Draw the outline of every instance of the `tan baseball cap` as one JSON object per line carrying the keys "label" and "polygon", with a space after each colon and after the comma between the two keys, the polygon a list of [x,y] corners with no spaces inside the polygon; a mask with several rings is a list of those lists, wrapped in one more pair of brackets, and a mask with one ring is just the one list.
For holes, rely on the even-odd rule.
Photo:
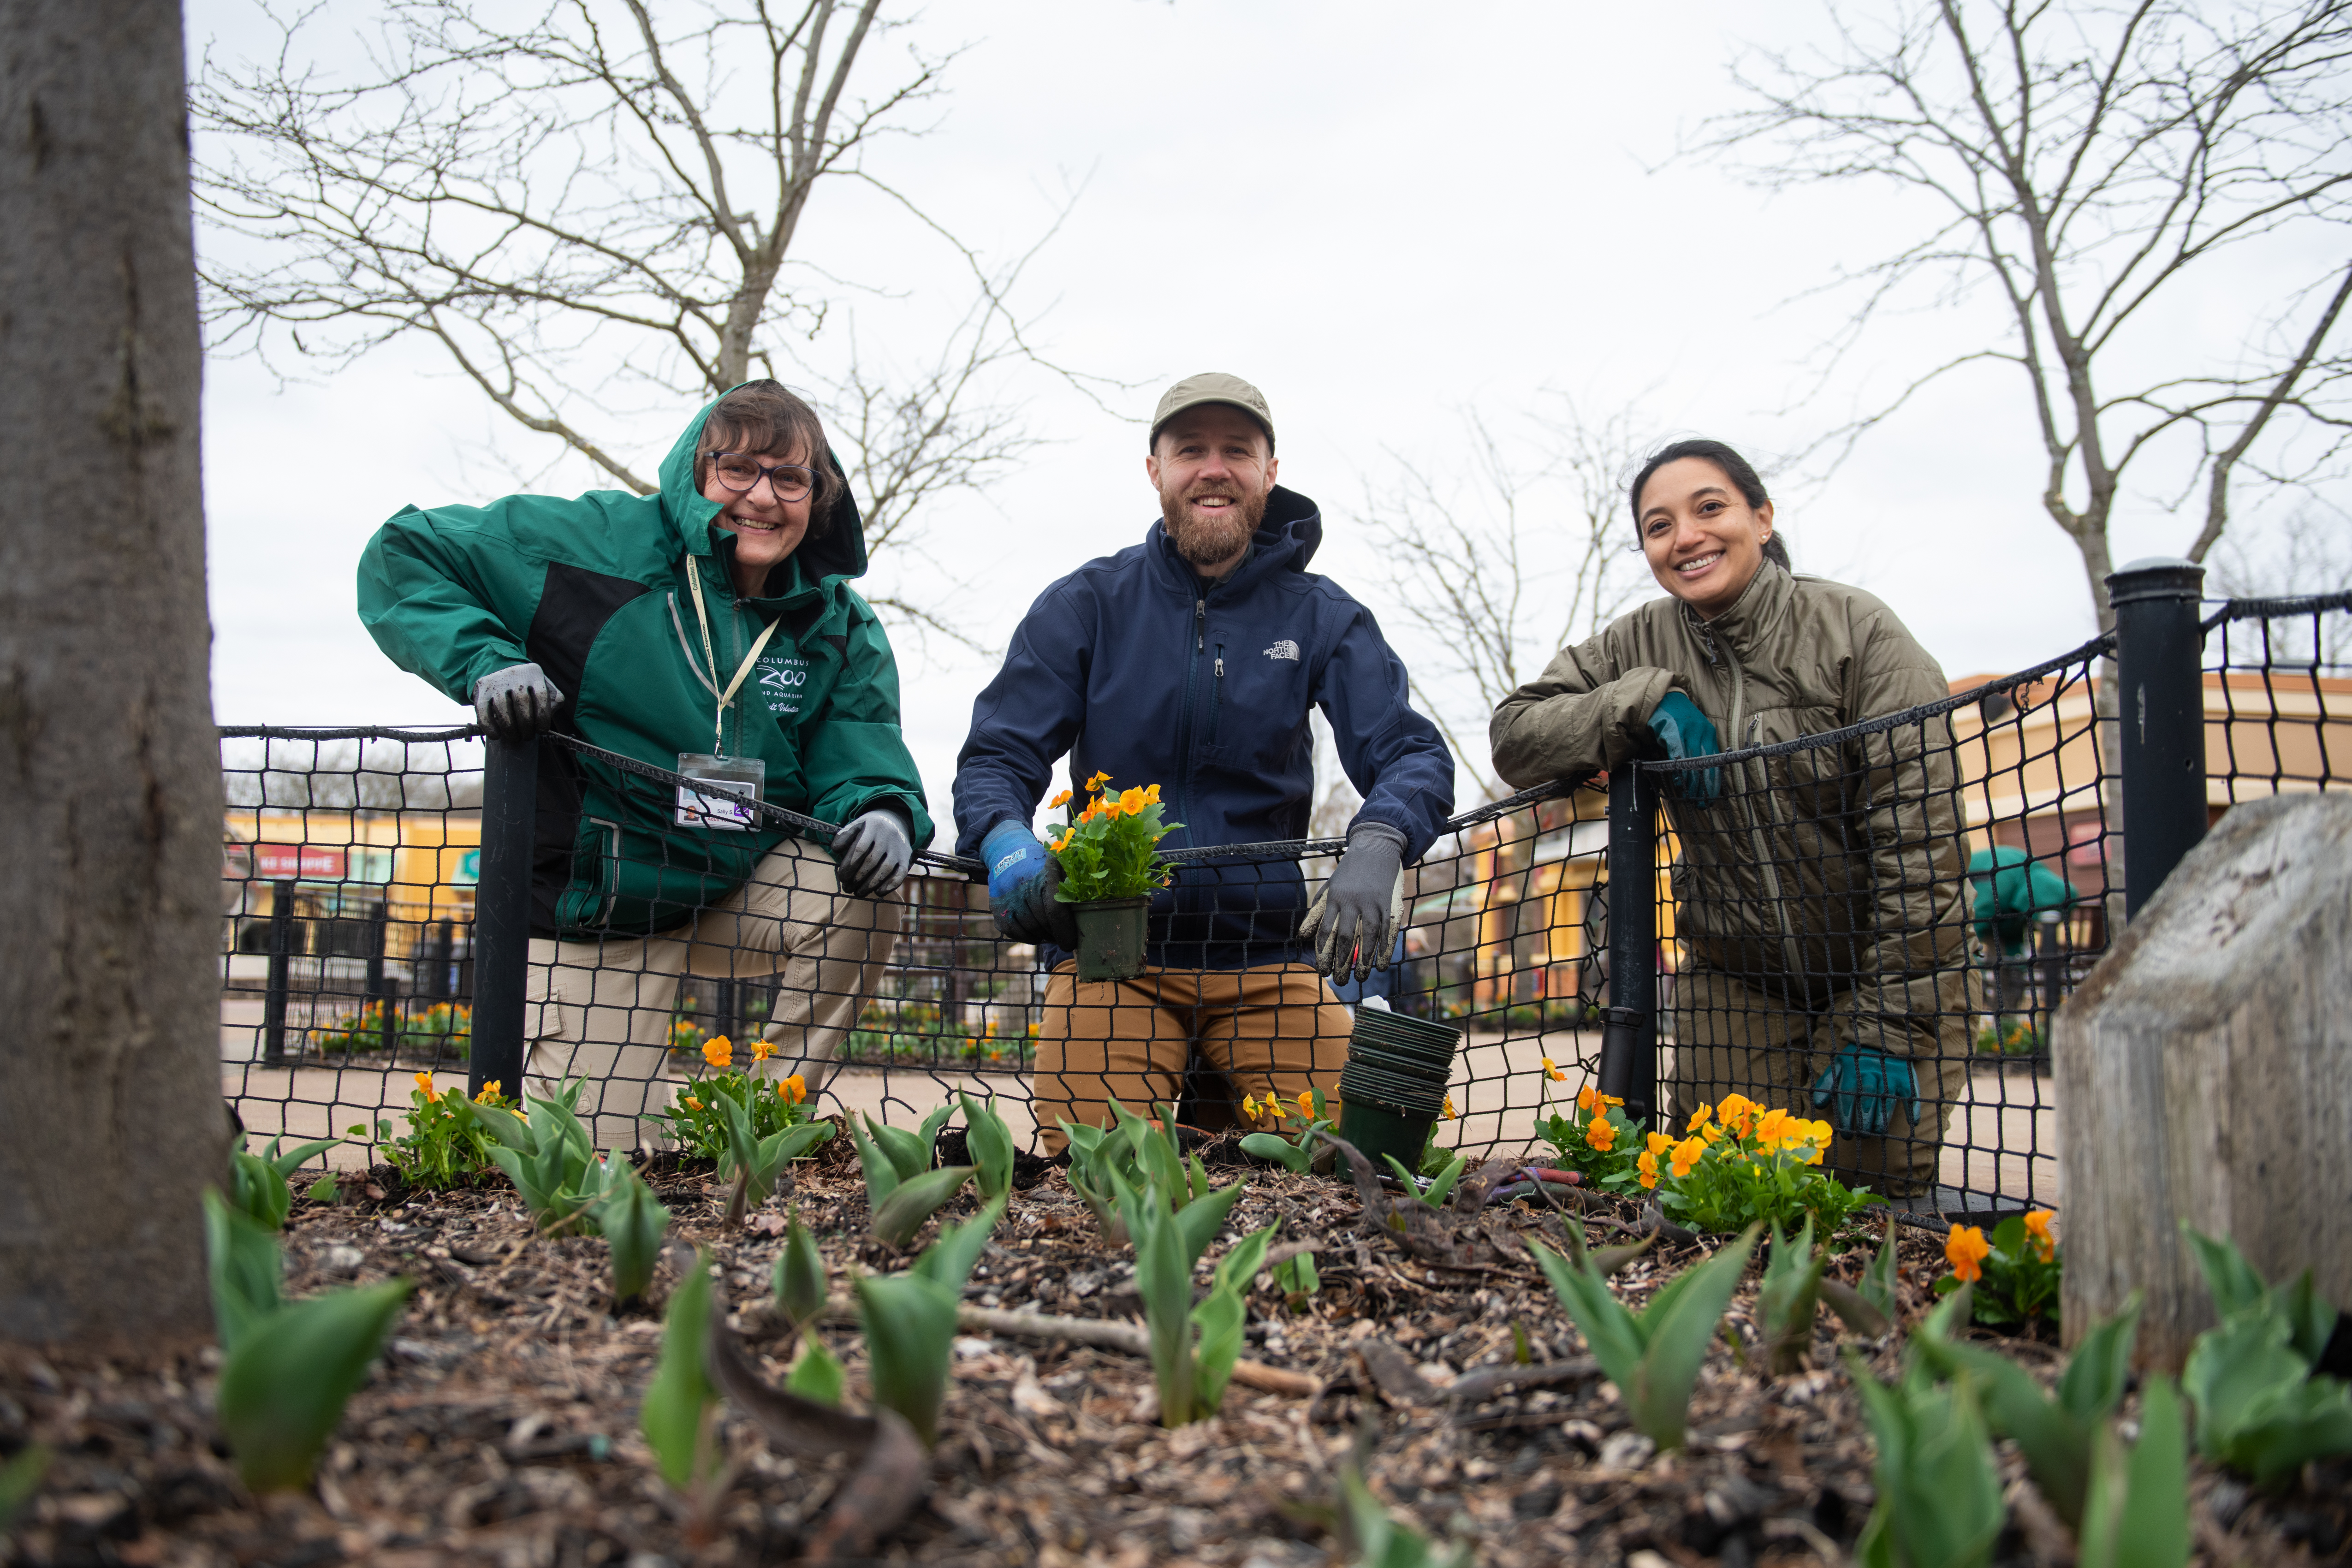
{"label": "tan baseball cap", "polygon": [[1150,434],[1150,444],[1155,444],[1161,428],[1179,413],[1204,404],[1222,403],[1235,406],[1251,415],[1265,428],[1270,446],[1274,439],[1274,426],[1265,396],[1255,385],[1227,373],[1207,372],[1191,375],[1174,384],[1161,396],[1155,412]]}

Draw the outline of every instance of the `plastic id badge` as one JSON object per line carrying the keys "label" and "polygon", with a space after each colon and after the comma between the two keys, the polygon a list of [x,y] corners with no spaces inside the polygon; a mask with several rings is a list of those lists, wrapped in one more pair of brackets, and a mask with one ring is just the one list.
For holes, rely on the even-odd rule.
{"label": "plastic id badge", "polygon": [[763,794],[765,764],[761,759],[720,757],[705,753],[679,753],[677,772],[689,779],[706,781],[726,793],[705,793],[682,784],[677,787],[675,819],[677,826],[748,832],[757,822],[751,802],[760,800]]}

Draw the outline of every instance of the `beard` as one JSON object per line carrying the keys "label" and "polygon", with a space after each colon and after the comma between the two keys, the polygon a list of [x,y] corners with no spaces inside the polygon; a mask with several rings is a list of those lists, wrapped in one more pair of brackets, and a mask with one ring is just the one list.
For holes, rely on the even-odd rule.
{"label": "beard", "polygon": [[[1262,522],[1268,500],[1265,495],[1249,496],[1236,489],[1222,487],[1194,488],[1190,497],[1161,491],[1163,523],[1180,555],[1195,567],[1215,567],[1231,561],[1244,549]],[[1193,501],[1207,496],[1233,497],[1235,506],[1204,512]]]}

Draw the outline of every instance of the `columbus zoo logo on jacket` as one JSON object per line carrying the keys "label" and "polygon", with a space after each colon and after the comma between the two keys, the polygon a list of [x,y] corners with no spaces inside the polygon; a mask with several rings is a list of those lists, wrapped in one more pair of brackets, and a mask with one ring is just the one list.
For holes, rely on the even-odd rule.
{"label": "columbus zoo logo on jacket", "polygon": [[805,659],[787,656],[772,657],[762,659],[759,671],[759,684],[767,697],[769,711],[775,714],[797,714],[800,710],[800,700],[808,675]]}

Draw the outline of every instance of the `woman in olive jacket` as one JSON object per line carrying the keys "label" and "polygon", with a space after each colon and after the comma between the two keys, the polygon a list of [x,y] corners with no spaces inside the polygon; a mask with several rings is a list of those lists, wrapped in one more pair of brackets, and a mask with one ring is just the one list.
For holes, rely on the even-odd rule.
{"label": "woman in olive jacket", "polygon": [[1721,442],[1691,439],[1663,448],[1639,472],[1630,492],[1642,549],[1668,597],[1644,605],[1557,658],[1497,707],[1489,730],[1496,768],[1514,786],[1587,777],[1635,758],[1687,758],[1824,735],[1824,743],[1668,774],[1667,806],[1681,849],[1673,877],[1685,962],[1675,988],[1670,1130],[1734,1089],[1764,1104],[1825,1112],[1837,1132],[1828,1163],[1885,1195],[1912,1195],[1934,1186],[1945,1123],[1967,1072],[1964,860],[1952,736],[1941,717],[1862,735],[1834,732],[1948,696],[1943,672],[1881,600],[1853,587],[1791,574],[1766,490],[1750,465]]}

